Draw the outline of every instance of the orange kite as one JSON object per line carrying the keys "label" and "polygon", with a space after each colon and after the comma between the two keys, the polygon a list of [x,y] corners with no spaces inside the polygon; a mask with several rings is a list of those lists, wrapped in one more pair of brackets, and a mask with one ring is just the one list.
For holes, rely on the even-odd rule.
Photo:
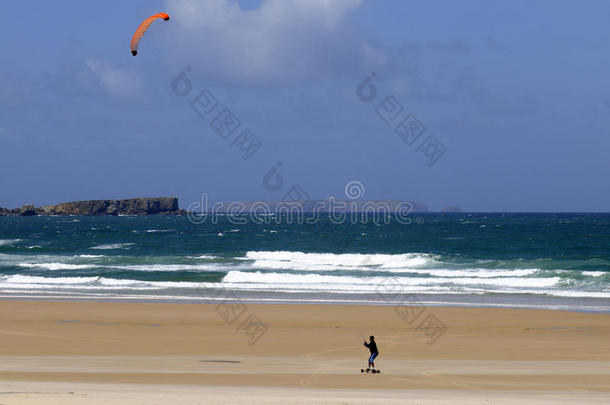
{"label": "orange kite", "polygon": [[155,20],[160,18],[166,21],[170,18],[168,14],[164,13],[158,13],[148,18],[142,22],[135,32],[132,38],[131,43],[131,52],[133,56],[137,55],[139,42],[149,27]]}

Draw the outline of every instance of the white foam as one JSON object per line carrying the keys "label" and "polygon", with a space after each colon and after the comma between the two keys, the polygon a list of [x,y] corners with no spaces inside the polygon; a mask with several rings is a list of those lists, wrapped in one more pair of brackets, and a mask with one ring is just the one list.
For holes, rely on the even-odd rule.
{"label": "white foam", "polygon": [[501,277],[521,277],[535,274],[541,269],[516,269],[512,270],[506,269],[496,269],[492,270],[488,269],[469,269],[465,270],[449,269],[398,269],[396,270],[390,270],[391,273],[402,273],[425,274],[438,277],[448,277],[446,278],[463,277],[490,278]]}
{"label": "white foam", "polygon": [[[102,255],[81,255],[69,257],[61,256],[28,256],[6,255],[0,254],[0,259],[8,264],[25,268],[32,268],[50,270],[54,271],[59,270],[77,270],[98,268],[101,269],[111,269],[141,271],[213,271],[226,271],[229,265],[231,269],[243,269],[247,268],[242,265],[232,266],[230,264],[212,263],[190,264],[166,264],[156,263],[131,265],[111,264],[75,263],[52,261],[50,260],[59,260],[72,261],[80,259],[92,259],[109,257]],[[204,255],[199,258],[213,259],[216,256],[210,256]],[[36,260],[41,260],[40,262],[36,262]],[[42,260],[49,260],[48,262]]]}
{"label": "white foam", "polygon": [[98,267],[94,265],[82,264],[55,263],[19,263],[18,266],[28,268],[40,268],[50,270],[69,270],[88,269]]}
{"label": "white foam", "polygon": [[285,251],[251,251],[246,253],[245,260],[253,260],[252,268],[259,269],[309,271],[363,271],[372,272],[376,270],[392,273],[402,273],[425,274],[437,277],[479,277],[484,278],[507,277],[521,277],[535,274],[541,269],[485,269],[481,268],[461,269],[439,268],[441,264],[434,255],[419,253],[393,254],[351,254],[309,253]]}
{"label": "white foam", "polygon": [[595,277],[600,277],[610,273],[605,272],[601,271],[583,271],[582,274],[583,275]]}
{"label": "white foam", "polygon": [[134,280],[122,279],[118,279],[100,278],[100,285],[111,286],[131,287],[140,288],[144,287],[149,288],[202,288],[211,285],[206,283],[184,282],[155,282]]}
{"label": "white foam", "polygon": [[507,279],[498,279],[498,285],[471,286],[472,280],[462,279],[463,285],[423,285],[399,278],[399,285],[394,284],[387,289],[388,278],[377,277],[365,278],[329,276],[310,274],[305,275],[266,273],[247,273],[235,271],[227,275],[222,283],[190,282],[169,282],[147,281],[98,277],[61,277],[57,278],[19,275],[0,276],[0,288],[4,291],[53,291],[58,290],[81,291],[111,290],[118,291],[130,290],[135,291],[171,289],[193,289],[219,287],[242,290],[301,292],[320,292],[382,294],[392,293],[399,294],[473,294],[496,293],[500,294],[523,293],[568,297],[610,298],[610,292],[567,291],[556,289],[540,289],[539,287],[550,283],[530,283],[526,288],[519,282],[511,282],[509,288],[499,282]]}
{"label": "white foam", "polygon": [[140,271],[220,271],[224,269],[218,264],[146,264],[143,265],[123,265],[101,266],[100,267],[116,269]]}
{"label": "white foam", "polygon": [[335,284],[359,286],[365,285],[370,286],[379,286],[390,285],[395,286],[397,282],[402,286],[429,286],[433,285],[442,286],[498,286],[514,288],[537,288],[554,286],[560,281],[560,277],[542,278],[519,278],[515,277],[497,278],[444,278],[366,277],[332,276],[327,275],[309,274],[269,273],[253,272],[229,271],[222,281],[230,283],[269,283],[280,284],[287,283],[303,285],[315,285],[316,289],[324,290],[327,284]]}
{"label": "white foam", "polygon": [[419,267],[436,262],[435,256],[427,254],[417,253],[395,254],[371,254],[347,253],[343,254],[323,253],[307,253],[295,251],[248,251],[243,259],[255,261],[251,266],[258,268],[314,271],[319,270],[353,270],[377,267],[386,269]]}
{"label": "white foam", "polygon": [[49,270],[73,270],[97,268],[142,271],[221,271],[222,269],[219,264],[198,264],[194,265],[190,264],[153,264],[131,265],[107,265],[85,264],[57,263],[55,262],[49,263],[19,263],[17,266],[27,268],[37,268]]}
{"label": "white foam", "polygon": [[13,276],[0,278],[0,287],[4,290],[12,289],[25,290],[84,290],[119,290],[131,287],[135,290],[146,290],[163,288],[163,286],[155,287],[153,282],[140,282],[136,280],[113,280],[117,283],[108,282],[107,279],[99,277],[61,277],[57,278],[15,275]]}
{"label": "white foam", "polygon": [[4,283],[17,284],[83,284],[90,283],[94,282],[100,278],[96,277],[56,277],[58,278],[50,277],[28,276],[20,275],[12,275],[1,281]]}
{"label": "white foam", "polygon": [[90,249],[101,250],[126,249],[129,249],[129,245],[130,246],[134,245],[134,243],[116,243],[114,244],[106,244],[90,247]]}
{"label": "white foam", "polygon": [[23,241],[23,239],[0,239],[0,246],[10,246],[16,243]]}
{"label": "white foam", "polygon": [[0,277],[0,288],[5,289],[11,288],[16,289],[33,289],[37,290],[48,289],[73,289],[77,288],[89,290],[102,289],[121,289],[144,290],[171,288],[205,288],[213,285],[209,283],[179,282],[161,282],[145,281],[125,279],[115,279],[100,277],[60,277],[56,278],[48,277],[13,275],[14,276],[8,276]]}

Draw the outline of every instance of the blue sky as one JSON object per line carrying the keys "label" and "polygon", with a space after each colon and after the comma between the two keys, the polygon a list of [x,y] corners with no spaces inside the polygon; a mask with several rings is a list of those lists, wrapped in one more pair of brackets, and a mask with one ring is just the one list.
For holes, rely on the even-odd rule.
{"label": "blue sky", "polygon": [[[206,192],[211,200],[278,200],[294,185],[300,185],[311,198],[343,197],[345,183],[356,179],[366,187],[364,198],[414,200],[438,210],[450,204],[474,211],[607,211],[610,206],[610,81],[607,76],[610,66],[610,2],[537,1],[533,2],[440,1],[276,0],[257,1],[191,0],[113,2],[9,2],[3,6],[7,18],[0,27],[2,50],[0,61],[0,206],[13,207],[28,203],[39,205],[75,200],[168,195],[179,196],[183,208]],[[161,10],[171,15],[170,22],[156,21],[142,40],[138,57],[129,54],[129,40],[139,22]],[[398,122],[411,113],[425,128],[425,132],[410,145],[394,132]],[[225,107],[242,123],[227,139],[223,139],[210,125]],[[218,101],[216,109],[202,119],[189,103],[204,89]],[[245,161],[237,139],[246,128],[263,144]],[[356,87],[373,72],[377,97],[369,103],[358,99]],[[173,93],[171,81],[188,66],[191,92],[183,97]],[[420,147],[430,138],[440,142],[447,151],[432,165]],[[274,192],[263,186],[263,178],[278,161],[283,184]],[[388,111],[387,97],[392,96],[399,113],[386,123],[375,111]]]}

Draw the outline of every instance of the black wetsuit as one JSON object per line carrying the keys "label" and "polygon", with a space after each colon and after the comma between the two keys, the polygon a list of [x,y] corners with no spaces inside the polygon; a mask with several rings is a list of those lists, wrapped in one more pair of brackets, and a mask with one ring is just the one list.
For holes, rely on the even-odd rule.
{"label": "black wetsuit", "polygon": [[364,345],[368,348],[369,348],[371,354],[368,361],[369,365],[373,364],[375,359],[379,354],[377,346],[375,341],[372,341],[369,343],[364,342]]}
{"label": "black wetsuit", "polygon": [[365,345],[368,349],[369,348],[371,354],[374,354],[378,355],[379,354],[377,346],[375,341],[371,341],[370,343],[366,343],[365,341]]}

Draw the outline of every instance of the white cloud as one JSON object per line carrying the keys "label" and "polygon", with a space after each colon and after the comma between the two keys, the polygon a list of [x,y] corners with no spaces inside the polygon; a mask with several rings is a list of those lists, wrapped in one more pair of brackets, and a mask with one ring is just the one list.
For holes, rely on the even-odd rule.
{"label": "white cloud", "polygon": [[169,33],[162,35],[168,40],[163,49],[169,49],[170,61],[179,67],[190,64],[193,69],[217,80],[233,82],[267,83],[274,82],[298,82],[306,80],[341,76],[347,70],[357,71],[364,66],[370,66],[372,57],[374,62],[383,59],[379,52],[364,44],[362,37],[348,20],[349,13],[360,7],[361,0],[265,0],[257,10],[242,10],[236,0],[166,0],[165,9],[171,16]]}
{"label": "white cloud", "polygon": [[126,97],[135,95],[140,87],[140,80],[135,74],[112,66],[109,62],[101,60],[89,59],[86,62],[87,67],[97,76],[103,88],[112,95],[122,97]]}

